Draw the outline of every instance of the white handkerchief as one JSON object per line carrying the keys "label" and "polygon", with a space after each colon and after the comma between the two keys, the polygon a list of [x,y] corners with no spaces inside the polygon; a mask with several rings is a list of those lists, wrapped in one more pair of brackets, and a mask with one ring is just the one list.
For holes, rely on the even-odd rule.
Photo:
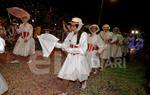
{"label": "white handkerchief", "polygon": [[56,37],[54,35],[45,33],[46,34],[40,34],[42,35],[38,36],[40,44],[41,44],[43,55],[44,57],[48,57],[50,55],[54,48],[59,39]]}

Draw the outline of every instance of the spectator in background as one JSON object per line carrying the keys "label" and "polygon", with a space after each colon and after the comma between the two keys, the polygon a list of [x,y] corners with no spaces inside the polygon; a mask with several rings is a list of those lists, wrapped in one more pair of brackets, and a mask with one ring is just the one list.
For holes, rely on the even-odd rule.
{"label": "spectator in background", "polygon": [[35,50],[41,50],[41,46],[39,41],[37,37],[39,35],[41,35],[42,29],[42,27],[40,25],[36,27],[34,31],[34,35],[35,43]]}
{"label": "spectator in background", "polygon": [[0,19],[0,36],[4,38],[5,40],[6,35],[6,31],[4,25],[4,23],[2,19]]}
{"label": "spectator in background", "polygon": [[142,55],[142,50],[144,46],[144,40],[142,36],[141,35],[137,35],[137,37],[135,41],[135,42],[136,53],[137,57],[141,57],[139,56]]}

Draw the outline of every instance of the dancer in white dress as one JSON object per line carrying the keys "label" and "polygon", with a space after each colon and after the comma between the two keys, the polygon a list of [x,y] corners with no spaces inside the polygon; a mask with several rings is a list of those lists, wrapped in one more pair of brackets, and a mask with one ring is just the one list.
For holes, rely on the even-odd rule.
{"label": "dancer in white dress", "polygon": [[117,40],[113,38],[112,32],[108,31],[110,30],[110,26],[108,24],[104,24],[102,28],[104,30],[102,31],[101,31],[99,35],[100,37],[103,41],[104,45],[104,49],[102,53],[100,55],[101,60],[100,58],[101,62],[102,71],[103,70],[105,66],[106,68],[109,64],[111,55],[111,50],[110,52],[111,48],[110,48],[112,43],[115,43],[113,42]]}
{"label": "dancer in white dress", "polygon": [[102,45],[103,41],[99,38],[101,37],[96,33],[100,30],[98,25],[94,24],[90,26],[89,25],[89,30],[91,33],[90,35],[89,33],[88,39],[88,43],[87,56],[88,62],[89,62],[92,69],[92,73],[95,74],[97,73],[97,70],[100,66],[100,60],[98,55],[96,54],[99,53],[99,54],[103,51],[104,47],[103,49],[103,43]]}
{"label": "dancer in white dress", "polygon": [[121,47],[123,43],[123,37],[120,32],[120,29],[118,27],[114,27],[112,31],[113,35],[113,39],[115,39],[113,43],[111,43],[111,63],[115,65],[116,67],[117,65],[115,64],[119,64],[120,65],[118,62],[118,60],[120,60],[122,56],[122,47]]}
{"label": "dancer in white dress", "polygon": [[[33,38],[33,29],[32,25],[27,22],[29,19],[29,17],[25,17],[27,16],[21,18],[21,19],[23,23],[20,25],[18,30],[17,31],[20,35],[19,39],[17,41],[13,51],[13,54],[22,56],[26,57],[31,55],[35,53],[35,42]],[[29,60],[28,63],[31,63],[31,60]],[[14,61],[11,63],[16,62],[16,60]]]}
{"label": "dancer in white dress", "polygon": [[[68,53],[67,57],[59,73],[58,72],[58,77],[65,80],[65,85],[63,85],[63,92],[66,92],[66,90],[68,87],[69,81],[80,81],[78,82],[82,83],[82,88],[84,89],[86,86],[86,82],[85,82],[88,78],[90,71],[90,67],[87,61],[86,54],[87,49],[88,45],[88,36],[86,32],[82,32],[80,29],[82,28],[83,24],[81,19],[77,17],[74,18],[73,17],[71,23],[70,21],[72,32],[70,32],[64,41],[64,43],[62,44],[58,43],[57,46],[58,47],[60,47]],[[66,95],[66,93],[62,93],[62,95]]]}

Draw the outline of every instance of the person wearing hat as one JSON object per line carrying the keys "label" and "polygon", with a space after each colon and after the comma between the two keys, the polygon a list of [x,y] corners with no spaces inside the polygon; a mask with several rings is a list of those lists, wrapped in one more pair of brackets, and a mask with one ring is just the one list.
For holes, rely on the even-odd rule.
{"label": "person wearing hat", "polygon": [[90,61],[91,70],[92,68],[92,73],[95,74],[97,73],[97,69],[100,67],[100,63],[99,56],[97,56],[97,53],[101,54],[100,53],[102,52],[103,48],[103,46],[102,41],[97,33],[100,31],[98,30],[100,30],[98,25],[94,24],[89,26],[89,31],[91,32],[88,37],[88,42],[87,57],[89,63]]}
{"label": "person wearing hat", "polygon": [[69,22],[71,26],[71,32],[69,32],[69,33],[62,44],[59,43],[55,46],[61,48],[68,53],[63,65],[58,74],[58,78],[63,79],[64,81],[63,88],[62,86],[63,93],[60,94],[62,95],[68,95],[65,93],[69,85],[69,81],[79,81],[82,85],[82,89],[85,89],[86,87],[86,80],[88,79],[90,72],[90,67],[87,61],[86,54],[88,46],[88,36],[86,32],[81,31],[83,24],[81,19],[77,17],[73,17],[75,18],[72,18],[71,22]]}
{"label": "person wearing hat", "polygon": [[121,33],[120,34],[120,29],[118,27],[114,27],[112,30],[114,42],[112,43],[111,44],[111,61],[114,65],[115,63],[115,66],[119,65],[117,66],[121,67],[121,63],[120,65],[117,61],[117,59],[121,59],[122,55],[122,51],[123,37]]}
{"label": "person wearing hat", "polygon": [[104,44],[104,49],[102,53],[100,54],[101,66],[102,64],[101,68],[102,66],[101,70],[103,70],[107,65],[108,67],[108,65],[110,61],[111,51],[110,52],[111,48],[111,42],[112,44],[115,40],[114,38],[113,40],[112,32],[108,31],[110,30],[110,26],[108,24],[104,24],[102,28],[104,30],[102,31],[101,31],[99,35],[102,40]]}
{"label": "person wearing hat", "polygon": [[[33,38],[33,27],[32,25],[28,23],[28,20],[31,18],[27,16],[25,16],[21,18],[22,23],[23,22],[19,27],[19,29],[17,29],[17,31],[20,35],[20,36],[17,41],[14,48],[13,53],[13,54],[25,57],[29,56],[35,53],[35,42]],[[18,62],[18,60],[14,60],[10,63],[14,63]],[[32,61],[31,58],[28,62],[29,63],[33,62]]]}

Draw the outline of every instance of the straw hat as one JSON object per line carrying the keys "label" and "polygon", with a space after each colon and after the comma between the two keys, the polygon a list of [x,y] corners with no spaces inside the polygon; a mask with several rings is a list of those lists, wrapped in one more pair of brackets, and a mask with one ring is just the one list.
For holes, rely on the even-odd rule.
{"label": "straw hat", "polygon": [[75,17],[73,18],[72,18],[71,22],[68,23],[70,23],[82,25],[84,25],[81,18]]}
{"label": "straw hat", "polygon": [[106,28],[110,29],[110,26],[108,24],[104,24],[102,28]]}
{"label": "straw hat", "polygon": [[89,30],[92,34],[93,33],[91,29],[92,27],[96,27],[97,28],[96,33],[100,30],[99,26],[96,24],[91,25],[89,26]]}

